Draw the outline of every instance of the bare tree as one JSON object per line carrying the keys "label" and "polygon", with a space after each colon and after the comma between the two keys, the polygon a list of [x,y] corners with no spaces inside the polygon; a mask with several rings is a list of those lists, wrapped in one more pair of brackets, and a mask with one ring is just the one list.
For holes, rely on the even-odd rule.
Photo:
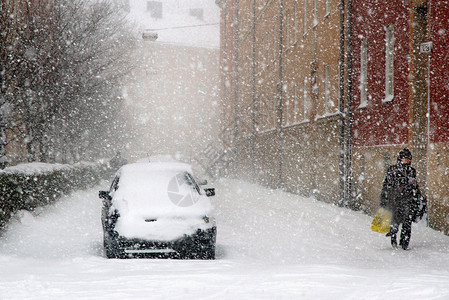
{"label": "bare tree", "polygon": [[[25,143],[29,161],[81,160],[109,154],[119,148],[120,134],[124,134],[117,116],[121,106],[120,83],[130,70],[129,54],[132,50],[135,39],[127,28],[125,17],[120,9],[112,2],[104,0],[95,1],[81,0],[37,0],[21,2],[20,14],[15,15],[18,24],[13,25],[7,16],[3,18],[8,29],[5,40],[7,47],[6,53],[2,53],[2,63],[6,64],[5,89],[2,93],[12,108],[8,127],[20,141]],[[11,11],[17,8],[12,0],[3,4]]]}

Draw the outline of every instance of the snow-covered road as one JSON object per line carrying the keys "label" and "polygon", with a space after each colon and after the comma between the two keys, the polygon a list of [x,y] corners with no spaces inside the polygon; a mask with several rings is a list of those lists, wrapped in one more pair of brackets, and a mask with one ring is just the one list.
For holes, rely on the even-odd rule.
{"label": "snow-covered road", "polygon": [[387,238],[368,229],[372,218],[363,214],[279,191],[273,191],[235,180],[221,180],[215,184],[217,196],[212,199],[216,207],[218,226],[217,257],[216,261],[131,259],[123,260],[109,260],[103,257],[100,216],[101,202],[97,197],[98,189],[105,189],[106,185],[91,190],[78,192],[43,210],[36,216],[24,212],[10,224],[9,229],[0,239],[0,299],[333,299],[449,299],[449,237],[425,227],[424,221],[414,226],[409,251],[391,249]]}

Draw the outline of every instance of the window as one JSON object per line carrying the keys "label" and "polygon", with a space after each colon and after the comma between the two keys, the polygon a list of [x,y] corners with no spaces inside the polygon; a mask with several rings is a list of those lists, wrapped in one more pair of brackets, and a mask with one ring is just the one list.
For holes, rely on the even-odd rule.
{"label": "window", "polygon": [[299,24],[298,20],[299,18],[298,13],[299,15],[298,1],[295,1],[294,10],[294,43],[296,44],[298,40]]}
{"label": "window", "polygon": [[266,123],[265,121],[266,117],[264,96],[262,95],[262,96],[257,98],[261,100],[260,103],[258,105],[258,113],[257,115],[261,121],[257,122],[258,128],[259,130],[264,131],[266,127]]}
{"label": "window", "polygon": [[394,97],[394,29],[393,25],[389,25],[386,30],[386,54],[385,77],[385,98],[383,102],[392,101]]}
{"label": "window", "polygon": [[291,94],[290,96],[288,84],[286,84],[283,86],[283,90],[285,94],[285,107],[283,107],[283,111],[282,112],[284,116],[283,119],[283,121],[285,125],[289,125],[290,123],[290,106],[291,98],[290,100]]}
{"label": "window", "polygon": [[267,46],[266,41],[266,36],[262,38],[262,49],[260,50],[256,53],[258,58],[256,59],[257,67],[257,73],[259,74],[265,69],[266,57],[266,50]]}
{"label": "window", "polygon": [[174,90],[174,94],[181,95],[186,95],[186,93],[187,87],[183,84],[179,82],[177,83],[177,87],[175,91]]}
{"label": "window", "polygon": [[274,29],[272,34],[273,38],[273,48],[272,46],[273,54],[273,62],[275,62],[278,58],[279,50],[277,42],[278,37],[275,32],[275,30]]}
{"label": "window", "polygon": [[299,111],[298,104],[298,85],[296,81],[294,84],[294,101],[293,106],[294,104],[293,114],[294,112],[293,119],[293,123],[297,123],[298,121],[298,115]]}
{"label": "window", "polygon": [[390,155],[388,154],[384,154],[383,159],[384,157],[384,172],[386,175],[390,166]]}
{"label": "window", "polygon": [[332,105],[330,97],[330,69],[329,65],[325,65],[325,91],[324,95],[325,107],[325,113],[329,113],[333,105]]}
{"label": "window", "polygon": [[308,79],[306,76],[304,79],[303,95],[304,111],[304,119],[306,119],[306,121],[309,117],[310,107],[310,101],[308,93]]}
{"label": "window", "polygon": [[367,41],[365,37],[362,41],[361,45],[360,64],[360,83],[359,87],[360,91],[360,103],[359,107],[361,108],[366,107],[368,103],[367,96],[367,65],[368,61],[367,54]]}
{"label": "window", "polygon": [[124,0],[120,2],[119,3],[120,6],[124,11],[129,13],[130,11],[130,5],[129,0]]}
{"label": "window", "polygon": [[188,63],[186,55],[183,53],[178,53],[177,56],[177,65],[182,68],[186,68],[188,67]]}
{"label": "window", "polygon": [[264,38],[264,40],[263,44],[265,48],[264,50],[263,57],[263,71],[269,65],[270,59],[270,53],[271,47],[270,49],[271,43],[271,36],[269,32],[267,32]]}
{"label": "window", "polygon": [[147,11],[151,13],[151,17],[154,18],[162,18],[162,2],[154,1],[147,1]]}
{"label": "window", "polygon": [[202,56],[198,56],[196,60],[197,70],[204,71],[205,69],[205,58]]}
{"label": "window", "polygon": [[315,60],[310,63],[311,71],[311,84],[313,99],[317,99],[319,92],[319,90],[317,78],[317,60]]}
{"label": "window", "polygon": [[285,22],[286,38],[286,44],[288,48],[290,46],[292,42],[291,32],[290,23],[291,25],[290,15],[290,11],[287,11],[286,14]]}
{"label": "window", "polygon": [[111,185],[109,192],[110,190],[110,194],[111,193],[117,190],[119,186],[119,178],[120,177],[116,176],[113,181]]}
{"label": "window", "polygon": [[359,179],[358,177],[360,183],[362,183],[364,181],[366,173],[366,167],[365,156],[362,154],[360,157],[360,174]]}
{"label": "window", "polygon": [[200,82],[198,85],[197,91],[197,95],[201,97],[205,97],[210,94],[209,89],[207,84],[203,82]]}
{"label": "window", "polygon": [[[260,112],[261,121],[262,121],[260,125],[262,131],[266,131],[271,130],[275,127],[276,123],[276,101],[273,101],[273,103],[269,103],[271,102],[269,98],[265,95],[261,95]],[[270,105],[274,104],[274,110],[272,106]]]}
{"label": "window", "polygon": [[190,9],[189,15],[195,17],[200,20],[203,20],[203,9],[201,8],[194,8]]}
{"label": "window", "polygon": [[[271,129],[275,129],[278,125],[279,118],[278,115],[278,107],[279,99],[277,95],[276,94],[273,98],[272,103],[273,106],[272,111],[271,109],[273,123]],[[281,125],[282,127],[282,124]]]}

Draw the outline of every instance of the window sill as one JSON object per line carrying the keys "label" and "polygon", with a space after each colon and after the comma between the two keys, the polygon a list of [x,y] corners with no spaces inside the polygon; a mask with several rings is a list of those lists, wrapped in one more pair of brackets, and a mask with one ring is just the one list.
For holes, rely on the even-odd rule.
{"label": "window sill", "polygon": [[394,97],[394,95],[391,95],[387,96],[384,100],[383,98],[382,103],[388,103],[393,101]]}

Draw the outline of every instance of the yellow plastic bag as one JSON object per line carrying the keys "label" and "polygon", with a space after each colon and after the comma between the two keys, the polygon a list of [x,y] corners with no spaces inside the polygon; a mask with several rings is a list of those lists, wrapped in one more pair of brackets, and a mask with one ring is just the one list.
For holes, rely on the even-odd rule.
{"label": "yellow plastic bag", "polygon": [[390,230],[391,221],[392,217],[392,213],[384,208],[380,208],[377,212],[371,224],[371,230],[376,232],[383,233],[388,233]]}

